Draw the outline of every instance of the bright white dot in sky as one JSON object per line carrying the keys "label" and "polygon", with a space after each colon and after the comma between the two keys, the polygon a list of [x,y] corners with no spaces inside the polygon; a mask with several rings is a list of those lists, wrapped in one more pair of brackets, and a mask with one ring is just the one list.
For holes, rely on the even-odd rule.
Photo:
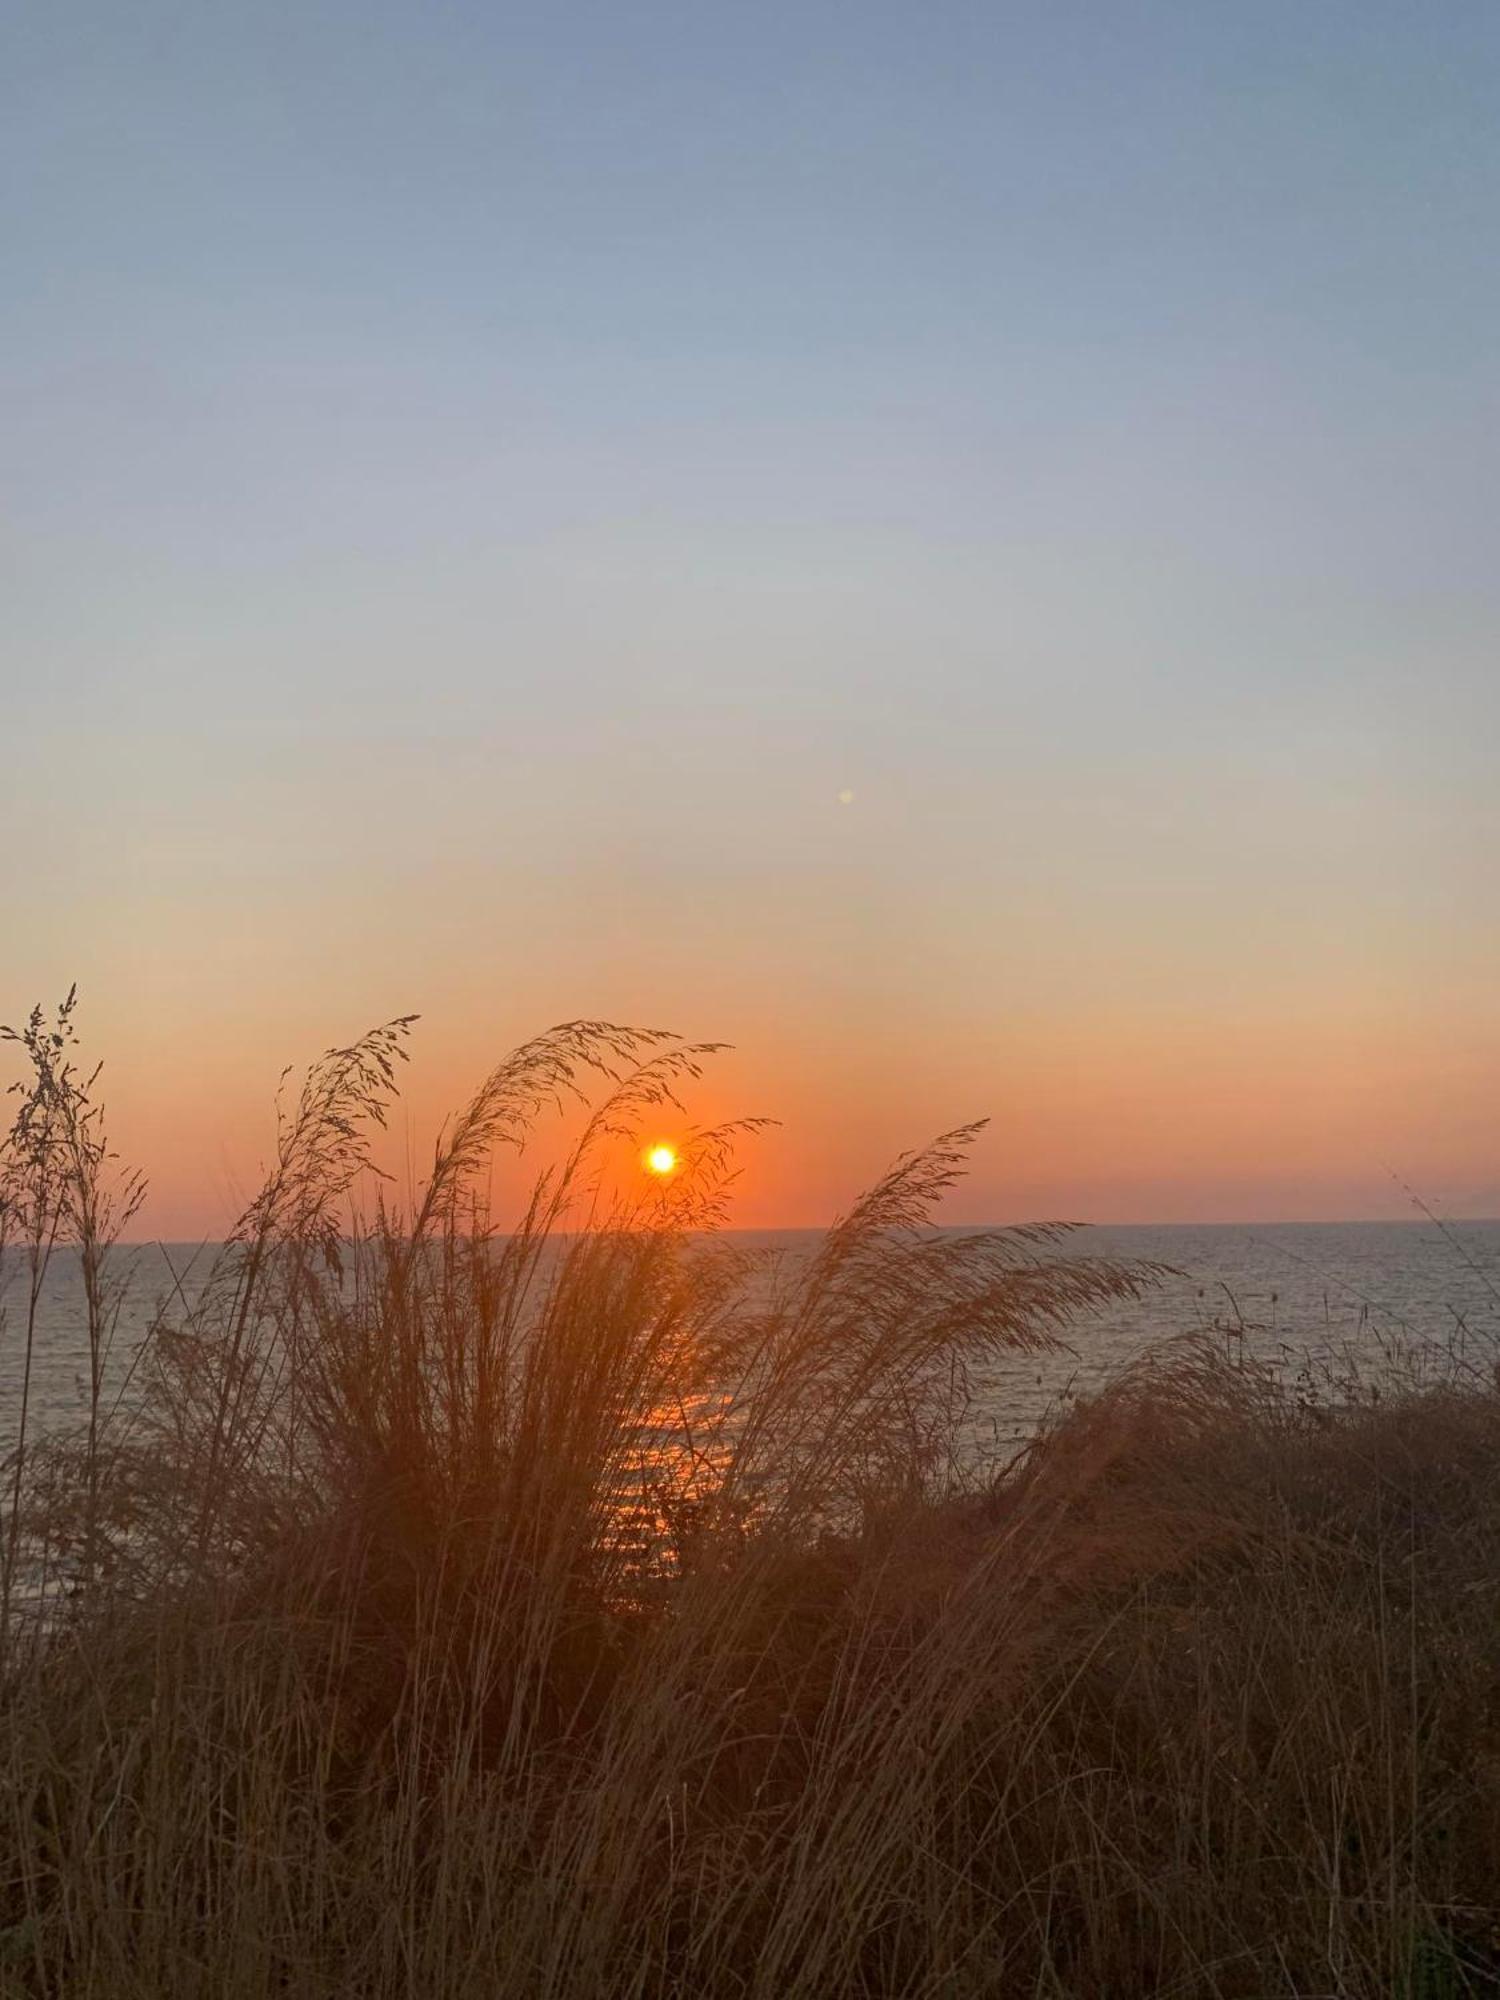
{"label": "bright white dot in sky", "polygon": [[855,795],[851,789],[842,789],[837,795],[838,803],[842,806],[847,806],[853,803]]}

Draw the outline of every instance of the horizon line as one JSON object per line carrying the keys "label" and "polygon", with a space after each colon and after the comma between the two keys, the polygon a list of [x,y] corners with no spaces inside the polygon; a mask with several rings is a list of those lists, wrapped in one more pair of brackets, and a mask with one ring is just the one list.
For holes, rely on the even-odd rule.
{"label": "horizon line", "polygon": [[[1163,1219],[1081,1219],[1062,1216],[1039,1216],[1008,1221],[942,1222],[923,1226],[944,1230],[997,1231],[1053,1226],[1081,1229],[1280,1229],[1370,1227],[1405,1227],[1500,1226],[1500,1215],[1450,1216],[1350,1216],[1307,1218]],[[727,1225],[694,1233],[718,1235],[818,1235],[835,1226],[831,1222],[818,1224],[779,1224]],[[125,1249],[173,1246],[224,1244],[232,1240],[229,1236],[176,1237],[159,1234],[121,1239],[115,1247]],[[550,1233],[560,1236],[587,1234],[587,1230],[558,1229]],[[517,1232],[496,1230],[496,1237]]]}

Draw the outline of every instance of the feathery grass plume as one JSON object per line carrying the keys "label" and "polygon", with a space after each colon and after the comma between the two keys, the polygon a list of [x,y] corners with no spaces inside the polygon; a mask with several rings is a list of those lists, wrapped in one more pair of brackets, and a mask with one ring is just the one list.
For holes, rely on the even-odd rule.
{"label": "feathery grass plume", "polygon": [[746,1421],[738,1469],[770,1476],[755,1460],[762,1446],[776,1468],[784,1507],[810,1507],[826,1525],[844,1524],[862,1494],[899,1493],[903,1476],[925,1491],[924,1473],[944,1459],[972,1400],[974,1368],[1000,1352],[1042,1350],[1082,1314],[1119,1298],[1137,1296],[1157,1275],[1149,1266],[1061,1256],[1057,1249],[1073,1225],[1053,1223],[998,1230],[938,1232],[931,1226],[936,1207],[964,1171],[969,1149],[985,1127],[984,1120],[943,1134],[927,1148],[905,1154],[831,1229],[777,1311],[748,1329],[753,1345],[740,1359]]}
{"label": "feathery grass plume", "polygon": [[[99,1505],[106,1386],[127,1274],[120,1266],[116,1246],[145,1198],[145,1180],[136,1170],[121,1170],[109,1145],[102,1106],[94,1095],[102,1064],[85,1073],[77,1067],[76,984],[50,1016],[38,1004],[21,1030],[0,1025],[0,1041],[19,1047],[29,1073],[8,1087],[19,1103],[0,1154],[0,1264],[7,1235],[14,1231],[24,1245],[27,1275],[23,1363],[16,1436],[10,1455],[10,1500],[0,1581],[0,1654],[9,1643],[22,1525],[22,1504],[29,1446],[30,1392],[42,1291],[58,1248],[73,1253],[78,1261],[88,1368],[86,1416],[82,1440],[71,1441],[81,1458],[81,1483],[73,1507],[52,1512],[52,1554],[73,1559],[85,1586],[92,1581],[105,1551]],[[54,1439],[49,1460],[67,1446]]]}
{"label": "feathery grass plume", "polygon": [[[217,1542],[222,1554],[238,1546],[248,1514],[265,1501],[266,1452],[279,1446],[288,1402],[295,1411],[305,1322],[322,1287],[342,1281],[344,1208],[361,1174],[380,1175],[370,1150],[372,1132],[383,1129],[414,1015],[378,1026],[349,1046],[332,1048],[307,1069],[293,1106],[285,1101],[289,1069],[282,1076],[276,1099],[276,1156],[265,1183],[237,1221],[215,1261],[201,1295],[177,1324],[161,1320],[153,1331],[146,1395],[141,1406],[152,1458],[150,1481],[162,1496],[156,1519],[172,1519],[172,1565],[185,1559],[204,1569]],[[138,1554],[164,1552],[146,1536],[137,1493],[130,1536]],[[177,1523],[193,1519],[191,1539],[179,1540]]]}

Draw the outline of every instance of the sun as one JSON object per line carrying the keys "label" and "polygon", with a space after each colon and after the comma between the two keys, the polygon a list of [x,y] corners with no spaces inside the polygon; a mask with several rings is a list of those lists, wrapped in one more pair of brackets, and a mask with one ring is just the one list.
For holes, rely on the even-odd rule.
{"label": "sun", "polygon": [[660,1177],[669,1175],[677,1168],[678,1158],[675,1148],[665,1143],[656,1143],[648,1149],[644,1157],[644,1164],[651,1173]]}

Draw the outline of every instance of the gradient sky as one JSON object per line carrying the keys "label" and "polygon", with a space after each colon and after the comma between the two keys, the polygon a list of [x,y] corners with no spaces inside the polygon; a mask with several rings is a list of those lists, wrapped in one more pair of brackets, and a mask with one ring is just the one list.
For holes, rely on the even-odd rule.
{"label": "gradient sky", "polygon": [[1333,1218],[1404,1212],[1393,1171],[1457,1214],[1500,1211],[1500,594],[1497,390],[1500,386],[1500,11],[1474,4],[808,4],[87,4],[8,8],[0,57],[0,399],[4,399],[0,1019],[79,984],[122,1147],[153,1176],[152,1231],[212,1235],[264,1156],[276,1072],[396,1011],[421,1010],[411,1134],[521,1035],[577,1013],[662,1024],[736,1043],[698,1108],[782,1116],[746,1171],[742,1221],[819,1221],[899,1148],[984,1111],[995,1118],[955,1217]]}

